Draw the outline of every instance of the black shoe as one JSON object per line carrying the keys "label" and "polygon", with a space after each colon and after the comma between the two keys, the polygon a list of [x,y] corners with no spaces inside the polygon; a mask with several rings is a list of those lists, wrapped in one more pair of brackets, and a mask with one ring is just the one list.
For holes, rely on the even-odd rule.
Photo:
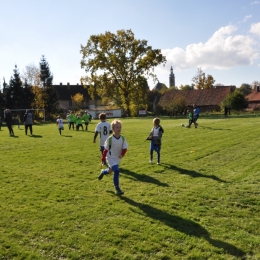
{"label": "black shoe", "polygon": [[121,190],[119,189],[121,188],[116,188],[115,190],[115,194],[118,195],[123,195],[125,193]]}
{"label": "black shoe", "polygon": [[103,176],[104,178],[103,170],[101,170],[101,172],[99,176],[98,175],[98,180],[102,180]]}

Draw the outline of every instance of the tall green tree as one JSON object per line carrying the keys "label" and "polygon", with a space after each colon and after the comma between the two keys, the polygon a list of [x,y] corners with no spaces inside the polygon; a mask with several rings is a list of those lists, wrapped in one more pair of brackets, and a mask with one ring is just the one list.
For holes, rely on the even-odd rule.
{"label": "tall green tree", "polygon": [[49,65],[44,56],[43,54],[42,57],[39,66],[40,64],[40,78],[42,85],[43,88],[47,87],[52,85],[53,77],[52,73],[51,73]]}
{"label": "tall green tree", "polygon": [[8,107],[10,109],[19,109],[24,108],[24,102],[26,98],[24,94],[22,81],[20,77],[19,71],[17,67],[17,65],[15,65],[15,69],[13,70],[13,74],[11,77],[8,88],[6,88],[5,95],[6,107]]}
{"label": "tall green tree", "polygon": [[39,65],[40,65],[40,75],[42,90],[42,103],[46,112],[46,116],[49,117],[53,114],[57,113],[59,110],[59,101],[58,103],[59,98],[57,93],[54,87],[52,86],[53,76],[50,70],[49,64],[48,63],[43,55]]}
{"label": "tall green tree", "polygon": [[207,78],[201,68],[198,68],[197,73],[192,79],[192,81],[197,89],[204,89],[213,88],[214,86],[215,81],[212,75],[207,75]]}
{"label": "tall green tree", "polygon": [[105,32],[105,34],[94,35],[90,36],[86,46],[81,45],[80,53],[82,54],[81,67],[85,69],[87,76],[81,78],[82,83],[88,85],[92,88],[96,88],[97,95],[103,96],[104,95],[112,99],[118,94],[120,96],[121,106],[124,109],[129,113],[131,104],[135,104],[136,93],[142,91],[145,87],[145,83],[143,79],[149,77],[156,78],[153,69],[160,64],[166,64],[166,59],[159,49],[152,49],[152,47],[148,45],[146,40],[140,40],[135,38],[134,33],[130,30],[118,30],[116,34],[109,32]]}

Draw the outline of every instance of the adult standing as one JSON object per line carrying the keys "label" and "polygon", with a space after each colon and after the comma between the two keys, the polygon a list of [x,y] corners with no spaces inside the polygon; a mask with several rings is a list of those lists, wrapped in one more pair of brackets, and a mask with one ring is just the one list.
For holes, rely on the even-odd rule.
{"label": "adult standing", "polygon": [[33,135],[32,127],[33,123],[33,116],[31,112],[29,111],[31,110],[26,110],[26,112],[24,116],[24,120],[22,121],[24,121],[25,129],[25,133],[27,136],[28,128],[30,129],[30,134]]}
{"label": "adult standing", "polygon": [[8,109],[6,109],[5,112],[5,121],[9,131],[10,136],[14,136],[14,134],[12,126],[12,118],[11,111]]}

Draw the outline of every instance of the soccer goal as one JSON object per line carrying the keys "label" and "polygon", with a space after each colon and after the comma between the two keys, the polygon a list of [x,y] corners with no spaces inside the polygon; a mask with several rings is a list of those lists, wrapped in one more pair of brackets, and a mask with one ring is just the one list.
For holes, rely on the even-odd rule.
{"label": "soccer goal", "polygon": [[[43,115],[43,119],[45,123],[45,109],[9,109],[12,113],[12,111],[16,112],[20,112],[28,110],[33,111],[38,111],[36,112],[41,111],[42,111]],[[5,110],[4,112],[4,118],[5,116]]]}

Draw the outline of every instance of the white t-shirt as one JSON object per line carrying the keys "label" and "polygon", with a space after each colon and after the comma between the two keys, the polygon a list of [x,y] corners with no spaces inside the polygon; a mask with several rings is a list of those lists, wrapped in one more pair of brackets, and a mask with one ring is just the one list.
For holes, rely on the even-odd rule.
{"label": "white t-shirt", "polygon": [[119,165],[121,158],[118,157],[121,155],[123,149],[127,149],[128,147],[128,145],[126,139],[123,140],[122,136],[121,135],[118,139],[114,136],[112,136],[112,142],[110,151],[109,149],[109,143],[107,138],[104,145],[104,147],[107,151],[108,150],[106,157],[109,165],[111,167],[115,165]]}
{"label": "white t-shirt", "polygon": [[151,132],[153,133],[153,137],[158,137],[159,135],[159,133],[160,127],[156,127],[158,128],[154,127]]}
{"label": "white t-shirt", "polygon": [[61,119],[57,119],[56,123],[57,121],[58,124],[58,128],[60,128],[58,129],[63,128],[63,120]]}
{"label": "white t-shirt", "polygon": [[96,127],[95,132],[99,132],[100,134],[100,146],[104,146],[104,144],[106,140],[109,136],[110,134],[111,126],[109,122],[105,121],[98,123]]}

